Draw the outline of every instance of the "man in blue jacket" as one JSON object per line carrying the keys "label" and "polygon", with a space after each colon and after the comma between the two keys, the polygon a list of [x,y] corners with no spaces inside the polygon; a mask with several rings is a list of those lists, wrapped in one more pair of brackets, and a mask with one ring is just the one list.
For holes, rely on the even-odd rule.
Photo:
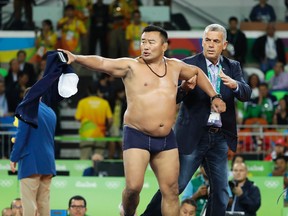
{"label": "man in blue jacket", "polygon": [[233,174],[233,178],[229,183],[230,188],[233,196],[229,203],[227,210],[233,215],[233,212],[242,212],[247,216],[256,216],[256,211],[260,208],[261,204],[261,197],[259,188],[251,181],[247,178],[247,173],[248,173],[246,164],[244,163],[235,163],[233,166],[232,170]]}
{"label": "man in blue jacket", "polygon": [[[179,87],[178,92],[177,99],[182,101],[175,127],[175,132],[180,154],[180,171],[178,183],[179,185],[179,193],[182,193],[188,183],[199,166],[202,164],[208,176],[210,185],[210,191],[207,206],[206,216],[224,216],[228,202],[227,155],[229,146],[231,150],[236,151],[237,143],[237,136],[235,106],[234,102],[235,98],[241,101],[249,101],[251,93],[251,88],[245,83],[239,62],[227,58],[221,55],[222,51],[226,49],[227,43],[226,39],[227,35],[226,30],[223,26],[216,24],[211,24],[205,28],[202,42],[203,52],[194,56],[183,59],[188,64],[195,65],[202,69],[209,78],[216,92],[221,94],[226,105],[226,112],[218,114],[211,108],[209,95],[208,97],[197,85],[194,89],[187,92],[182,88],[188,87],[185,83]],[[160,216],[161,194],[158,190],[145,211],[142,216]]]}

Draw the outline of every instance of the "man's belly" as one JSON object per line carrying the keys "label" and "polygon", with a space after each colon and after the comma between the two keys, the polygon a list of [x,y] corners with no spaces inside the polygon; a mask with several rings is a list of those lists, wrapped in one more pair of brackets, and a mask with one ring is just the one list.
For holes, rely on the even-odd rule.
{"label": "man's belly", "polygon": [[142,106],[142,108],[134,106],[128,106],[124,116],[124,124],[125,124],[131,127],[139,130],[146,134],[159,137],[166,136],[170,133],[172,127],[175,122],[176,108],[176,103],[159,103],[155,104],[150,104],[146,106]]}

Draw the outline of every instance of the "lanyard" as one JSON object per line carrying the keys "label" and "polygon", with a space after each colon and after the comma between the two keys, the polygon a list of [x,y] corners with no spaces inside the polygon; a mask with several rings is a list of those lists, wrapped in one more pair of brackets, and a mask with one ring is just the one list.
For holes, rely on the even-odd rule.
{"label": "lanyard", "polygon": [[209,67],[207,67],[208,75],[208,77],[214,88],[217,93],[220,93],[220,85],[221,83],[220,72],[222,68],[220,64],[218,67],[218,71],[216,77],[217,75],[216,81],[215,78],[215,74],[212,78],[212,72]]}

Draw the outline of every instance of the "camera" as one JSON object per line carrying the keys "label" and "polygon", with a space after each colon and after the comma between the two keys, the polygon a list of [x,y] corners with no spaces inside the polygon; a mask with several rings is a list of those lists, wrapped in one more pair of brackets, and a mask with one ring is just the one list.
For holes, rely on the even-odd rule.
{"label": "camera", "polygon": [[238,186],[238,181],[234,180],[230,181],[229,180],[229,185],[232,190],[233,188]]}

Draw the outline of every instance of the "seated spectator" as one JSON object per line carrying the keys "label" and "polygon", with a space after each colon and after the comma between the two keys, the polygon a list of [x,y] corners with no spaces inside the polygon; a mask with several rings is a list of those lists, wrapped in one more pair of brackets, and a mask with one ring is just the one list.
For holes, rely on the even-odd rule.
{"label": "seated spectator", "polygon": [[18,60],[14,58],[12,59],[11,59],[9,63],[9,67],[7,77],[6,75],[4,79],[5,83],[6,89],[8,89],[12,86],[13,86],[14,83],[17,82],[18,78],[18,73],[22,71],[20,69],[19,62],[17,61]]}
{"label": "seated spectator", "polygon": [[[272,172],[272,173],[269,174],[269,176],[280,176],[284,177],[284,189],[287,189],[288,184],[288,180],[287,163],[287,157],[285,156],[278,156],[274,161],[274,168]],[[288,203],[288,194],[287,192],[284,198],[284,203],[286,207]]]}
{"label": "seated spectator", "polygon": [[27,74],[23,72],[20,72],[16,75],[18,75],[17,81],[12,84],[7,90],[7,96],[8,108],[9,112],[14,113],[18,104],[22,101],[24,93],[24,92],[28,86],[28,83],[29,79]]}
{"label": "seated spectator", "polygon": [[98,176],[98,172],[97,174],[95,168],[94,165],[95,167],[94,163],[97,162],[102,161],[104,159],[103,156],[103,155],[96,153],[94,154],[93,154],[91,158],[92,162],[92,166],[87,168],[83,171],[83,176]]}
{"label": "seated spectator", "polygon": [[275,141],[274,147],[271,153],[267,155],[264,159],[266,161],[271,161],[276,159],[276,158],[280,156],[284,156],[288,157],[287,146],[287,145],[284,139],[282,138],[280,138]]}
{"label": "seated spectator", "polygon": [[248,126],[243,129],[241,129],[241,132],[247,133],[252,135],[239,136],[239,147],[241,147],[241,151],[250,152],[254,152],[269,151],[270,149],[270,137],[268,136],[263,136],[263,132],[269,131],[266,127],[262,127],[268,124],[267,123],[266,119],[260,118],[249,118],[244,121],[244,125]]}
{"label": "seated spectator", "polygon": [[11,204],[12,214],[14,216],[21,216],[23,215],[23,211],[21,198],[17,198],[13,200]]}
{"label": "seated spectator", "polygon": [[244,117],[244,119],[253,118],[262,118],[266,120],[268,124],[272,124],[273,122],[273,118],[276,107],[277,109],[278,103],[277,98],[271,94],[269,92],[268,84],[266,83],[261,83],[259,86],[259,96],[252,100],[248,102],[248,104]]}
{"label": "seated spectator", "polygon": [[288,73],[286,72],[284,72],[284,66],[282,62],[278,61],[274,66],[273,68],[274,72],[274,77],[273,75],[269,82],[269,86],[270,90],[287,90],[288,92]]}
{"label": "seated spectator", "polygon": [[248,81],[247,83],[251,88],[252,91],[250,99],[254,99],[258,97],[259,95],[259,90],[260,80],[258,75],[257,74],[253,74],[248,77]]}
{"label": "seated spectator", "polygon": [[75,196],[74,196],[69,199],[68,208],[69,216],[85,216],[87,209],[87,204],[85,198],[81,196],[77,195]]}
{"label": "seated spectator", "polygon": [[20,70],[27,74],[29,79],[27,85],[27,87],[31,87],[36,81],[36,75],[35,70],[33,64],[30,63],[26,61],[27,54],[25,50],[19,50],[17,53],[17,59],[19,64]]}
{"label": "seated spectator", "polygon": [[7,207],[3,209],[1,213],[3,213],[0,215],[5,216],[12,216],[12,209],[9,207]]}
{"label": "seated spectator", "polygon": [[259,0],[259,4],[255,5],[252,9],[249,16],[250,20],[254,22],[272,22],[276,21],[276,15],[274,9],[271,5],[267,4],[267,0]]}
{"label": "seated spectator", "polygon": [[0,79],[0,118],[10,116],[12,116],[14,113],[9,112],[8,107],[8,105],[6,93],[6,89],[4,80]]}
{"label": "seated spectator", "polygon": [[200,166],[200,171],[199,175],[194,178],[192,178],[190,182],[187,185],[182,195],[182,201],[186,199],[192,199],[196,201],[197,205],[196,215],[198,216],[202,215],[202,211],[205,209],[203,209],[207,201],[208,197],[208,191],[209,183],[208,178],[205,171],[203,166]]}
{"label": "seated spectator", "polygon": [[277,61],[281,61],[284,65],[286,64],[285,47],[283,40],[277,37],[276,38],[275,31],[276,31],[275,26],[273,23],[268,23],[267,26],[266,30],[266,34],[256,38],[252,48],[252,54],[254,57],[259,63],[260,69],[265,73],[269,70],[273,68]]}
{"label": "seated spectator", "polygon": [[284,99],[280,99],[279,102],[279,104],[275,112],[273,119],[273,124],[278,125],[288,125],[288,112],[287,101]]}
{"label": "seated spectator", "polygon": [[244,212],[244,216],[256,216],[256,211],[260,208],[261,204],[261,196],[259,188],[251,181],[247,178],[248,171],[246,166],[245,163],[235,163],[233,166],[232,170],[233,174],[233,179],[229,182],[229,186],[232,192],[232,197],[229,201],[227,209],[227,211],[232,212]]}
{"label": "seated spectator", "polygon": [[178,216],[196,216],[197,205],[195,201],[196,200],[190,199],[186,199],[182,201],[180,207],[180,215]]}

